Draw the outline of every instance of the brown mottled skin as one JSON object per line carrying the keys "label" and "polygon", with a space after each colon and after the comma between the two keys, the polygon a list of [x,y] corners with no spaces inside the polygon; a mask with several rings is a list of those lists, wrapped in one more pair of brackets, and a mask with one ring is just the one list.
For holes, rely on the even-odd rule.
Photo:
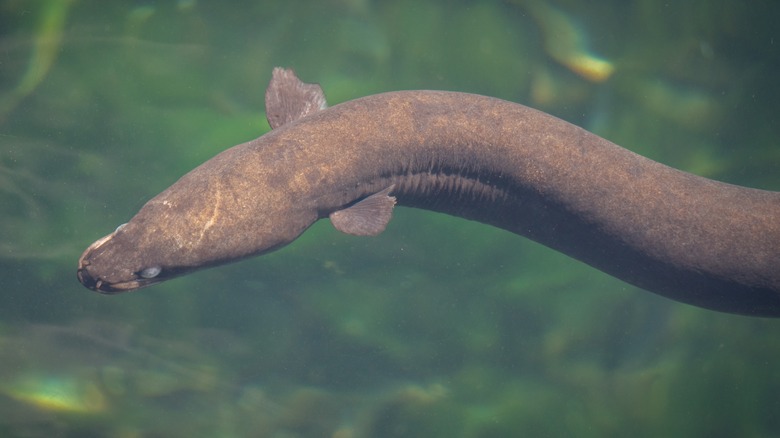
{"label": "brown mottled skin", "polygon": [[[230,148],[198,167],[147,203],[127,225],[91,246],[80,259],[79,278],[87,287],[110,294],[153,284],[190,271],[272,251],[290,243],[318,219],[390,186],[400,205],[434,210],[493,225],[542,243],[636,286],[683,302],[720,311],[760,316],[780,316],[780,193],[734,186],[681,172],[638,155],[564,121],[521,105],[480,95],[430,91],[404,91],[374,95],[343,103],[288,123],[252,141]],[[158,276],[145,280],[138,273],[154,265],[162,269]]]}

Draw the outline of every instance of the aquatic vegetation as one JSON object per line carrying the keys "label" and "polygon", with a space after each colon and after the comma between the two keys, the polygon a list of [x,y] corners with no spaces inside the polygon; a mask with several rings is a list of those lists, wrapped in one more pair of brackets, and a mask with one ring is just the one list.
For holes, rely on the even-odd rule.
{"label": "aquatic vegetation", "polygon": [[0,211],[3,218],[3,225],[0,229],[0,259],[25,260],[49,260],[62,258],[76,251],[70,236],[51,227],[53,223],[69,223],[66,204],[69,191],[65,185],[70,169],[82,169],[86,167],[99,166],[102,160],[100,156],[85,152],[79,153],[56,142],[48,142],[18,134],[0,134]]}
{"label": "aquatic vegetation", "polygon": [[615,71],[614,63],[592,53],[588,45],[587,34],[571,15],[565,13],[548,2],[536,0],[525,0],[516,2],[529,10],[542,32],[545,50],[549,56],[575,73],[588,80],[596,83],[603,82],[609,79]]}
{"label": "aquatic vegetation", "polygon": [[33,92],[44,79],[55,62],[60,51],[66,22],[69,10],[75,0],[45,0],[33,10],[37,17],[33,40],[33,45],[26,71],[20,79],[15,88],[0,97],[0,125],[11,111],[26,97]]}

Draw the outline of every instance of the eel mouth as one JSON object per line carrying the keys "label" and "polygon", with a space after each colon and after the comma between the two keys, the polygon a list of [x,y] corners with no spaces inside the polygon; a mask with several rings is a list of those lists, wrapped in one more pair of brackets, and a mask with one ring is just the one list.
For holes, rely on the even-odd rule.
{"label": "eel mouth", "polygon": [[91,275],[85,267],[80,267],[77,271],[77,277],[82,284],[89,289],[101,293],[108,294],[112,294],[120,292],[115,286],[96,278]]}
{"label": "eel mouth", "polygon": [[77,279],[87,288],[102,294],[115,294],[134,290],[150,286],[163,281],[160,279],[151,279],[139,278],[126,281],[116,282],[112,283],[92,274],[89,270],[89,262],[81,259],[77,271]]}

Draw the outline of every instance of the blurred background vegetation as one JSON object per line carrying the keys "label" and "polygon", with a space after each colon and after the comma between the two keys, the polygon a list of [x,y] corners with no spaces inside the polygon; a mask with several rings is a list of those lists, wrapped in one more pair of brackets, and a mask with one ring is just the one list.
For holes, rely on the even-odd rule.
{"label": "blurred background vegetation", "polygon": [[86,290],[75,279],[76,260],[86,246],[127,220],[147,201],[186,172],[226,148],[267,132],[262,97],[273,66],[293,67],[304,81],[321,83],[331,105],[368,94],[401,89],[441,89],[479,93],[530,105],[575,123],[636,152],[678,168],[723,181],[780,191],[778,48],[776,25],[780,4],[771,0],[706,2],[527,0],[497,1],[195,1],[6,0],[0,3],[0,420],[0,436],[221,437],[566,436],[772,436],[780,434],[780,323],[701,310],[644,292],[522,238],[483,225],[428,212],[398,208],[386,233],[374,239],[340,235],[324,220],[289,247],[264,257],[198,273],[134,293],[106,298]]}

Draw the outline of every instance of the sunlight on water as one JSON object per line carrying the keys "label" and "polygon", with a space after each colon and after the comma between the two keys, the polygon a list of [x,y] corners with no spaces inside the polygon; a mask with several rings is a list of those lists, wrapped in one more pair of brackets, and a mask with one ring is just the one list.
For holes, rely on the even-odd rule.
{"label": "sunlight on water", "polygon": [[98,413],[107,409],[107,401],[103,393],[96,384],[73,377],[49,375],[30,374],[22,376],[11,382],[6,383],[7,387],[2,391],[9,396],[17,400],[27,403],[44,410],[74,413]]}

